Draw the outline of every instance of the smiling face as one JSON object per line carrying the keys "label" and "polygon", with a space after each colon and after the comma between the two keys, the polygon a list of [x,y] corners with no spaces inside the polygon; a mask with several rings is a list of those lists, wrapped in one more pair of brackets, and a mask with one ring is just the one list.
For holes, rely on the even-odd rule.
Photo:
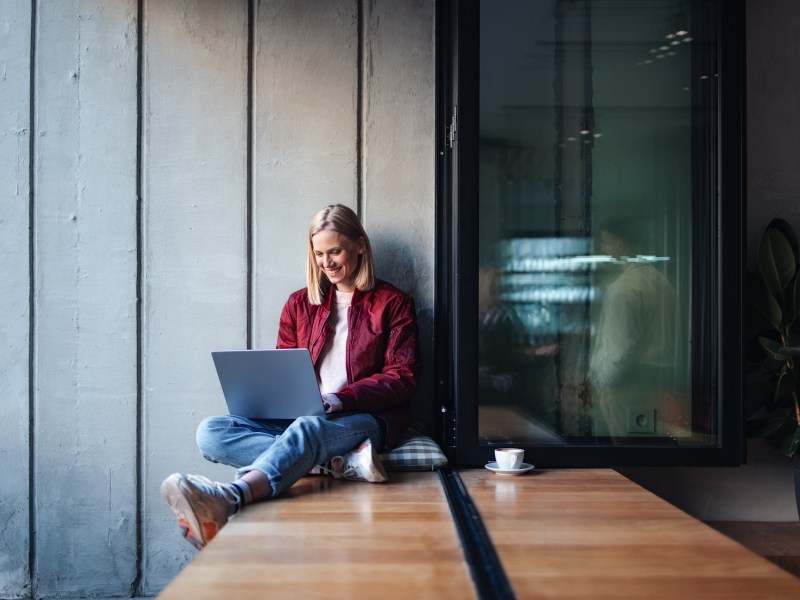
{"label": "smiling face", "polygon": [[364,243],[361,239],[354,241],[332,230],[326,229],[318,232],[312,236],[311,241],[316,263],[331,283],[339,291],[349,293],[355,291],[355,280],[359,265],[361,255],[364,251]]}

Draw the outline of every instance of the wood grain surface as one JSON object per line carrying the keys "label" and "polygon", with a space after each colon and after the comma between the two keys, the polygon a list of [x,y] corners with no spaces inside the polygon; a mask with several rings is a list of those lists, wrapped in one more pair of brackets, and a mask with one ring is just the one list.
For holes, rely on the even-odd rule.
{"label": "wood grain surface", "polygon": [[163,600],[238,598],[380,598],[385,600],[407,598],[431,598],[467,599],[475,597],[470,577],[439,479],[435,473],[392,473],[388,484],[373,484],[336,480],[326,477],[307,477],[297,483],[285,497],[251,506],[233,519],[160,596]]}
{"label": "wood grain surface", "polygon": [[[482,469],[459,472],[485,523],[517,598],[672,598],[725,599],[798,597],[800,580],[610,469],[539,470],[517,477],[499,476]],[[240,598],[475,598],[475,594],[439,478],[433,473],[392,474],[390,483],[378,485],[335,480],[325,477],[308,477],[297,483],[286,497],[252,506],[232,520],[159,597],[165,600],[218,598],[228,596]]]}
{"label": "wood grain surface", "polygon": [[479,469],[459,472],[482,517],[518,598],[766,598],[799,597],[800,581],[754,553],[664,501],[612,470],[605,469],[543,470],[519,476],[501,476]]}

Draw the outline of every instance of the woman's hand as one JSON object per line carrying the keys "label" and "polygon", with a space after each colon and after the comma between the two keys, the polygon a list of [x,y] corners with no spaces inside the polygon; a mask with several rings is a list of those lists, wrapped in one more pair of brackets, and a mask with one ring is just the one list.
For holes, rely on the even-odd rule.
{"label": "woman's hand", "polygon": [[341,411],[343,406],[341,401],[336,394],[331,393],[327,393],[322,395],[322,399],[324,408],[326,413],[333,413]]}

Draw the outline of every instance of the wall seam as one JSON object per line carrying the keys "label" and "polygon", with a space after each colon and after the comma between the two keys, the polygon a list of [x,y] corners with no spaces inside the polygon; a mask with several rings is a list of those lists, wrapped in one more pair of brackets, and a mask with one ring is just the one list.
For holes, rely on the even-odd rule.
{"label": "wall seam", "polygon": [[364,0],[358,0],[357,5],[357,68],[356,121],[356,212],[363,224],[365,220],[364,180],[364,141],[363,136],[364,104],[363,97],[365,88],[364,77],[365,36],[363,19],[364,15]]}
{"label": "wall seam", "polygon": [[246,275],[247,280],[246,301],[246,348],[251,349],[253,345],[254,331],[253,304],[254,290],[254,273],[253,269],[254,251],[254,229],[253,225],[254,205],[254,165],[255,155],[254,142],[255,138],[254,132],[255,83],[254,79],[255,63],[255,37],[257,0],[248,0],[247,79],[247,112],[246,187]]}
{"label": "wall seam", "polygon": [[28,242],[29,260],[29,311],[28,354],[28,509],[29,526],[28,537],[28,565],[29,591],[31,599],[36,596],[37,582],[36,556],[37,552],[36,535],[37,528],[36,517],[36,496],[35,475],[36,471],[35,436],[35,406],[36,402],[35,385],[35,335],[36,327],[35,294],[36,290],[35,279],[36,272],[35,267],[35,141],[36,59],[37,53],[36,36],[38,13],[36,0],[31,0],[30,62],[29,67],[29,163],[28,167],[29,223],[29,238]]}
{"label": "wall seam", "polygon": [[144,0],[137,0],[137,27],[136,124],[136,241],[137,254],[136,267],[136,426],[135,442],[136,468],[135,479],[136,483],[135,516],[135,578],[131,585],[131,597],[141,595],[144,556],[143,549],[143,514],[144,510],[143,479],[144,470],[143,459],[143,369],[143,290],[144,281],[143,264],[144,260],[143,243],[144,238],[143,199],[143,142],[144,128],[143,124],[144,90],[143,84],[144,70]]}

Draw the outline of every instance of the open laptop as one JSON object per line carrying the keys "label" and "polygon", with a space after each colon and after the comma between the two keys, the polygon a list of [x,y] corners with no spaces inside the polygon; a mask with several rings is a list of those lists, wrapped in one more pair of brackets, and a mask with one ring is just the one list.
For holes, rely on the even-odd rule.
{"label": "open laptop", "polygon": [[253,419],[294,419],[300,416],[326,416],[315,373],[308,349],[268,349],[264,350],[248,350],[214,351],[212,355],[222,389],[230,414]]}

